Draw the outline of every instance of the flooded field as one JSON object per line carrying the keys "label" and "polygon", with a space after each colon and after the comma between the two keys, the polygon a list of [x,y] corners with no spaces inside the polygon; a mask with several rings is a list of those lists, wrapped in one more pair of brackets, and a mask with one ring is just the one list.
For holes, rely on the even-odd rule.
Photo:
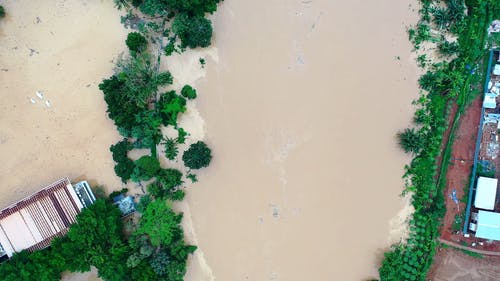
{"label": "flooded field", "polygon": [[401,224],[407,211],[401,198],[403,166],[409,159],[398,149],[394,135],[409,123],[412,113],[411,102],[417,95],[417,69],[412,60],[405,27],[414,21],[413,3],[401,1],[239,1],[224,1],[215,17],[218,62],[209,61],[207,77],[199,82],[201,95],[197,105],[206,123],[206,139],[214,149],[214,161],[187,196],[198,244],[210,270],[205,270],[204,278],[198,277],[189,280],[361,280],[377,276],[376,269],[382,253],[391,242],[398,241],[404,231]]}
{"label": "flooded field", "polygon": [[[200,247],[190,264],[187,281],[219,280],[363,280],[374,276],[383,251],[404,234],[404,219],[409,211],[406,202],[401,198],[403,165],[410,159],[398,150],[394,134],[409,123],[412,113],[411,101],[417,96],[417,69],[413,62],[405,27],[415,21],[414,2],[405,1],[261,1],[225,0],[213,17],[215,35],[213,48],[204,53],[186,54],[207,57],[206,74],[196,73],[199,98],[195,103],[202,119],[196,118],[197,137],[203,136],[213,149],[214,158],[211,166],[199,173],[199,182],[188,191],[186,203],[178,207],[185,212],[186,237]],[[113,163],[108,147],[120,138],[105,112],[105,104],[96,85],[112,72],[112,60],[123,50],[126,31],[120,24],[119,15],[110,1],[56,1],[52,2],[6,1],[4,5],[9,14],[0,26],[0,50],[2,111],[0,115],[0,154],[6,159],[0,169],[1,194],[0,202],[2,206],[19,199],[60,176],[83,177],[112,188],[121,184],[113,171]],[[95,273],[66,276],[64,280],[95,280]],[[44,94],[43,100],[36,95],[37,90]]]}
{"label": "flooded field", "polygon": [[101,80],[111,74],[114,65],[111,61],[125,49],[124,39],[127,33],[120,23],[120,16],[111,1],[2,1],[8,16],[2,20],[0,26],[0,97],[2,101],[0,115],[0,153],[4,160],[0,168],[0,181],[1,185],[0,206],[6,206],[66,175],[71,179],[86,178],[93,184],[98,183],[111,188],[121,187],[120,179],[115,176],[109,146],[121,138],[106,114],[106,106],[98,86]]}

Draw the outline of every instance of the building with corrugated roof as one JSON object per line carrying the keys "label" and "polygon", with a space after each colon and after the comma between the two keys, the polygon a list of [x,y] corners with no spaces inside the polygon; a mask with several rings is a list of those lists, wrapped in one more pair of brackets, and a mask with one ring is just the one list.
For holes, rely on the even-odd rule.
{"label": "building with corrugated roof", "polygon": [[6,256],[10,257],[15,253],[23,250],[34,251],[47,247],[55,237],[61,236],[66,234],[70,225],[76,222],[76,216],[80,213],[82,209],[95,201],[95,197],[86,181],[79,182],[73,186],[68,178],[63,178],[53,183],[39,191],[5,208],[0,211],[0,256]]}

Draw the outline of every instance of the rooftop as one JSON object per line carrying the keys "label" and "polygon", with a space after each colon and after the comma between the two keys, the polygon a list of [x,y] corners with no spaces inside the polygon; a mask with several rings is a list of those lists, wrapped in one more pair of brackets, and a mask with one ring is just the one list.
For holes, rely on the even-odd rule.
{"label": "rooftop", "polygon": [[25,250],[32,251],[41,249],[49,246],[52,240],[56,237],[64,235],[67,231],[70,225],[76,222],[76,217],[80,212],[82,208],[95,200],[88,184],[78,183],[74,188],[68,178],[63,178],[53,183],[39,191],[15,203],[0,211],[0,255],[6,255],[10,257],[13,253]]}

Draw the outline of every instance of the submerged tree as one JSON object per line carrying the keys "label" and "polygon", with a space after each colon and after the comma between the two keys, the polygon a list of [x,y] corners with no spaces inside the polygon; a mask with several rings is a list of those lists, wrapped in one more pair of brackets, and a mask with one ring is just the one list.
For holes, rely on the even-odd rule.
{"label": "submerged tree", "polygon": [[137,234],[147,234],[153,246],[168,245],[172,242],[176,232],[180,231],[179,224],[182,219],[182,215],[177,215],[165,201],[159,200],[155,200],[148,205],[143,213],[139,226],[137,230]]}
{"label": "submerged tree", "polygon": [[401,148],[406,152],[409,153],[411,152],[417,154],[423,147],[424,138],[419,132],[412,128],[406,128],[403,132],[399,132],[397,135]]}
{"label": "submerged tree", "polygon": [[193,169],[199,169],[208,166],[212,158],[211,151],[209,147],[202,141],[198,141],[190,146],[190,148],[184,152],[182,158],[186,167]]}
{"label": "submerged tree", "polygon": [[133,181],[138,182],[142,180],[148,180],[152,178],[153,177],[155,177],[160,169],[160,164],[158,160],[154,157],[146,155],[147,156],[142,156],[142,157],[135,161],[135,168],[131,177]]}
{"label": "submerged tree", "polygon": [[213,31],[211,21],[207,19],[202,16],[191,16],[185,13],[177,15],[172,24],[172,29],[175,34],[178,35],[181,40],[183,46],[192,48],[201,47],[207,47],[210,45]]}
{"label": "submerged tree", "polygon": [[146,38],[139,33],[137,32],[132,32],[130,33],[129,33],[126,40],[126,44],[129,49],[132,53],[137,52],[142,52],[147,49],[147,42]]}
{"label": "submerged tree", "polygon": [[196,90],[189,85],[185,85],[182,89],[181,91],[181,95],[186,98],[189,99],[195,99],[197,97],[197,93]]}

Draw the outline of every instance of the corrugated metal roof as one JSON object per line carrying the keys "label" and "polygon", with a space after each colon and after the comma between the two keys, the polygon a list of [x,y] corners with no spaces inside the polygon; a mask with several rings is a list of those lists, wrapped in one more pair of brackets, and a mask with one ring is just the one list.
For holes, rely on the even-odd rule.
{"label": "corrugated metal roof", "polygon": [[64,178],[46,187],[40,191],[0,211],[0,243],[9,257],[14,253],[26,249],[31,251],[46,248],[55,237],[64,235],[70,225],[76,221],[76,217],[82,208],[82,205],[75,193],[69,179]]}

